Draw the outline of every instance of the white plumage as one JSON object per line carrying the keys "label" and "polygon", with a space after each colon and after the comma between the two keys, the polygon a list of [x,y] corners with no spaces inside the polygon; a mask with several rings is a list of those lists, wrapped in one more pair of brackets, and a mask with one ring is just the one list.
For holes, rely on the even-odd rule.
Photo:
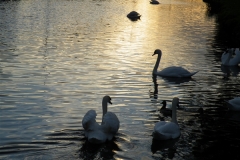
{"label": "white plumage", "polygon": [[108,96],[104,96],[102,102],[102,107],[103,111],[102,122],[100,126],[96,121],[96,117],[97,115],[95,110],[89,110],[85,115],[83,118],[82,123],[82,125],[84,129],[85,135],[88,139],[89,142],[94,143],[103,143],[107,141],[107,140],[111,140],[118,131],[120,123],[119,120],[115,114],[111,112],[107,112],[107,107],[108,103],[112,104],[111,102],[111,98]]}
{"label": "white plumage", "polygon": [[153,134],[153,138],[159,140],[166,140],[178,138],[180,135],[181,134],[180,129],[177,122],[176,115],[176,108],[179,102],[179,100],[176,96],[174,99],[173,97],[172,108],[172,121],[170,122],[161,121],[156,123],[154,129]]}
{"label": "white plumage", "polygon": [[154,67],[153,72],[153,74],[164,77],[174,77],[183,78],[190,77],[197,73],[198,72],[190,72],[187,70],[181,67],[178,67],[174,66],[168,67],[164,69],[161,71],[157,71],[161,58],[162,54],[162,51],[158,49],[155,50],[153,55],[157,54],[158,55],[157,60]]}
{"label": "white plumage", "polygon": [[[239,48],[236,48],[234,52],[234,48],[231,48],[227,50],[222,54],[221,59],[222,64],[228,66],[234,66],[239,64],[240,62],[240,53]],[[235,56],[233,56],[233,54],[235,51]]]}

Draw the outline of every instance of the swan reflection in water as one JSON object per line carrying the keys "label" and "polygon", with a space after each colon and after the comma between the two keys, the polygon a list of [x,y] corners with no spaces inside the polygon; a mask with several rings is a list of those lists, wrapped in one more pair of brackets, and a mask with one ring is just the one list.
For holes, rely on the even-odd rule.
{"label": "swan reflection in water", "polygon": [[[157,140],[153,138],[152,140],[151,151],[154,155],[157,151],[161,151],[165,152],[166,156],[165,158],[169,158],[170,159],[174,158],[174,154],[176,153],[177,148],[175,144],[176,144],[177,141],[178,143],[179,137],[175,139],[165,140]],[[162,156],[164,156],[163,154]]]}
{"label": "swan reflection in water", "polygon": [[80,151],[79,156],[79,158],[84,160],[95,159],[114,159],[115,151],[121,151],[121,150],[118,145],[117,145],[115,141],[118,141],[115,138],[114,139],[105,143],[99,144],[95,144],[91,143],[86,139],[79,151]]}
{"label": "swan reflection in water", "polygon": [[231,66],[221,65],[221,69],[224,74],[224,77],[227,78],[231,75],[233,76],[237,76],[238,75],[240,71],[240,67],[238,65],[234,66]]}
{"label": "swan reflection in water", "polygon": [[149,91],[150,97],[151,98],[158,99],[158,90],[157,77],[158,76],[154,75],[153,74],[152,79],[154,86],[154,91],[153,92]]}
{"label": "swan reflection in water", "polygon": [[[167,82],[171,83],[176,84],[186,83],[192,81],[196,81],[193,78],[189,77],[184,78],[168,77],[160,77]],[[150,95],[150,98],[158,99],[158,87],[157,78],[158,76],[153,74],[152,77],[153,84],[154,86],[154,90],[153,92],[149,91]]]}

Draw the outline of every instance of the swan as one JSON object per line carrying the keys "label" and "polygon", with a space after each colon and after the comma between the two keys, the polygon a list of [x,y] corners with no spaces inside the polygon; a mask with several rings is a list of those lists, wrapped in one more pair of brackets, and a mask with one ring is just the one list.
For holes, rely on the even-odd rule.
{"label": "swan", "polygon": [[82,125],[84,129],[85,137],[87,137],[89,142],[100,144],[98,143],[103,143],[108,140],[112,140],[113,137],[118,131],[120,123],[118,117],[112,112],[107,112],[107,107],[108,103],[112,104],[110,96],[107,95],[103,97],[102,102],[102,111],[103,109],[102,122],[100,126],[96,121],[96,117],[97,115],[95,110],[89,110],[85,115],[83,118],[82,123]]}
{"label": "swan", "polygon": [[[232,49],[228,49],[222,54],[221,59],[222,64],[228,66],[234,66],[239,64],[240,62],[240,53],[239,48],[236,48],[234,52],[234,48],[230,48]],[[233,58],[233,53],[235,53],[235,55]]]}
{"label": "swan", "polygon": [[150,3],[153,4],[161,4],[156,0],[151,0]]}
{"label": "swan", "polygon": [[136,20],[140,19],[141,15],[137,12],[135,11],[131,11],[127,16],[128,18],[134,21],[135,20]]}
{"label": "swan", "polygon": [[154,139],[161,140],[168,140],[178,138],[180,135],[181,134],[180,129],[177,122],[176,113],[176,108],[179,102],[179,98],[175,97],[172,102],[172,120],[171,122],[161,121],[156,123],[154,129],[153,134],[152,134]]}
{"label": "swan", "polygon": [[240,111],[240,97],[235,97],[235,98],[225,102],[227,103],[227,104],[229,108],[229,110],[234,111]]}
{"label": "swan", "polygon": [[197,73],[199,71],[195,72],[190,72],[187,70],[181,67],[178,67],[174,66],[168,67],[164,69],[161,71],[157,71],[157,69],[159,65],[161,59],[162,53],[163,52],[159,49],[157,49],[153,52],[155,53],[151,56],[153,56],[157,54],[158,55],[156,63],[153,70],[153,74],[155,74],[159,76],[166,77],[172,77],[185,78],[190,77]]}

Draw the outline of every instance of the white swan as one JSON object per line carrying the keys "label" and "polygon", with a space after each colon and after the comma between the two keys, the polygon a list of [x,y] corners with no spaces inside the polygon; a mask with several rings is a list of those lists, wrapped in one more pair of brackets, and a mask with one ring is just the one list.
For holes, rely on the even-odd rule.
{"label": "white swan", "polygon": [[119,120],[115,114],[111,112],[107,112],[107,107],[108,103],[112,104],[111,101],[111,97],[109,96],[104,96],[102,102],[102,109],[103,111],[102,122],[100,126],[96,121],[96,117],[97,115],[95,110],[89,110],[85,115],[83,118],[82,123],[82,125],[84,129],[85,135],[88,139],[89,142],[94,143],[103,143],[107,140],[112,140],[113,137],[117,132],[119,128]]}
{"label": "white swan", "polygon": [[161,121],[156,123],[154,129],[153,134],[153,138],[159,140],[166,140],[178,138],[180,135],[181,134],[180,129],[177,122],[176,113],[176,108],[179,102],[179,98],[175,97],[172,102],[172,120],[171,122]]}
{"label": "white swan", "polygon": [[226,101],[229,108],[229,110],[236,111],[240,111],[240,97],[235,97],[235,98],[228,101]]}
{"label": "white swan", "polygon": [[178,67],[174,66],[168,67],[164,69],[161,71],[157,71],[157,69],[159,65],[161,59],[162,53],[163,52],[159,49],[156,49],[154,52],[154,54],[152,56],[156,54],[158,55],[156,63],[153,70],[153,74],[155,74],[159,76],[166,77],[177,77],[179,78],[190,77],[197,73],[199,71],[195,72],[190,72],[187,70],[181,67]]}
{"label": "white swan", "polygon": [[222,54],[221,59],[222,64],[228,66],[234,66],[239,64],[240,62],[240,53],[239,48],[236,48],[235,51],[235,55],[233,58],[234,48],[230,48],[232,49],[229,49]]}

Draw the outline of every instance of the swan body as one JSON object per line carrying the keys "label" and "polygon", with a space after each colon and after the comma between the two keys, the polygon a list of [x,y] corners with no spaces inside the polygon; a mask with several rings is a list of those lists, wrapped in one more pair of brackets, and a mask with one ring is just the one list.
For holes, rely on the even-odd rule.
{"label": "swan body", "polygon": [[150,3],[153,4],[161,4],[156,0],[151,0]]}
{"label": "swan body", "polygon": [[240,111],[240,97],[235,97],[235,98],[228,101],[226,101],[228,105],[229,109],[229,110],[236,111]]}
{"label": "swan body", "polygon": [[159,65],[161,59],[162,53],[162,51],[158,49],[157,48],[152,56],[156,54],[158,55],[157,60],[154,67],[153,72],[153,74],[164,77],[172,77],[185,78],[190,77],[196,74],[199,71],[195,72],[190,72],[187,70],[181,67],[174,66],[168,67],[160,71],[157,71],[157,69]]}
{"label": "swan body", "polygon": [[[236,48],[235,51],[234,53],[234,49],[235,48],[230,48],[232,49],[229,49],[222,54],[221,59],[222,64],[228,66],[234,66],[239,64],[240,62],[240,53],[239,48]],[[233,52],[234,54],[235,52],[235,56],[233,58]]]}
{"label": "swan body", "polygon": [[179,99],[176,97],[174,97],[172,103],[172,120],[171,122],[161,121],[156,123],[154,129],[153,134],[153,138],[159,140],[168,140],[178,138],[180,135],[181,134],[180,129],[177,122],[176,115],[176,109],[178,102],[179,104]]}
{"label": "swan body", "polygon": [[127,16],[128,18],[132,20],[136,20],[140,19],[141,15],[137,12],[135,11],[131,11]]}
{"label": "swan body", "polygon": [[102,121],[101,125],[96,122],[96,117],[97,115],[95,110],[89,110],[85,115],[83,118],[82,123],[82,125],[84,129],[85,137],[87,137],[89,142],[93,143],[97,143],[97,144],[106,142],[107,140],[111,140],[118,131],[120,123],[119,120],[115,114],[111,112],[107,112],[107,107],[108,103],[112,104],[110,96],[104,96],[102,102],[102,106],[103,112]]}

